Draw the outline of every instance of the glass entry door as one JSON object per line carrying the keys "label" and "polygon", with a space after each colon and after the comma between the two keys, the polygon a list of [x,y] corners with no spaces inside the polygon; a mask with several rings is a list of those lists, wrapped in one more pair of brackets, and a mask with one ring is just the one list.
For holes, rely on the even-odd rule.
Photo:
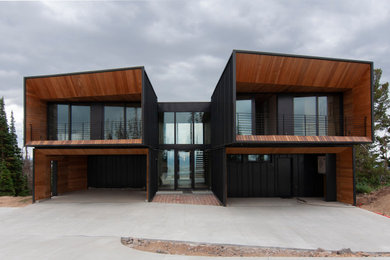
{"label": "glass entry door", "polygon": [[190,151],[183,151],[179,150],[176,157],[177,159],[177,170],[176,175],[177,189],[189,189],[193,188],[193,180],[192,159],[192,152]]}

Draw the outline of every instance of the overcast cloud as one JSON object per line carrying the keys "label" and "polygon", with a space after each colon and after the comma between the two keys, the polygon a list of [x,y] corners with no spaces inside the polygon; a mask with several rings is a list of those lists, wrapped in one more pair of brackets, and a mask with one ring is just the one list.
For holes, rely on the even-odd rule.
{"label": "overcast cloud", "polygon": [[368,60],[374,61],[375,67],[384,69],[383,81],[390,81],[390,1],[317,1],[313,0],[301,1],[227,1],[178,1],[89,2],[0,2],[0,95],[5,97],[7,112],[14,111],[17,123],[17,131],[21,142],[23,129],[23,76],[62,73],[144,65],[160,101],[208,101],[220,75],[233,49],[239,49]]}

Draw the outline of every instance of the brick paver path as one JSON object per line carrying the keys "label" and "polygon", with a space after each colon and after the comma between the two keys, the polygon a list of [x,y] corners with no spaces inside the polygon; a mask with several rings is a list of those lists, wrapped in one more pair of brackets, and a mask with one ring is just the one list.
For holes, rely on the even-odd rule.
{"label": "brick paver path", "polygon": [[184,204],[205,205],[210,205],[219,206],[221,205],[218,199],[212,194],[156,194],[153,200],[153,202],[162,203],[171,203]]}

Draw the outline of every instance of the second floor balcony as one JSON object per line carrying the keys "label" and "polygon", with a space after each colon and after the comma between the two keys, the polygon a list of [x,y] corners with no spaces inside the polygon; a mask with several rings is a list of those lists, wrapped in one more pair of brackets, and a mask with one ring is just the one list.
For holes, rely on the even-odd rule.
{"label": "second floor balcony", "polygon": [[277,135],[300,136],[350,136],[363,137],[367,136],[368,126],[367,117],[357,118],[342,116],[313,115],[307,114],[271,114],[265,113],[253,115],[252,113],[236,113],[236,135]]}

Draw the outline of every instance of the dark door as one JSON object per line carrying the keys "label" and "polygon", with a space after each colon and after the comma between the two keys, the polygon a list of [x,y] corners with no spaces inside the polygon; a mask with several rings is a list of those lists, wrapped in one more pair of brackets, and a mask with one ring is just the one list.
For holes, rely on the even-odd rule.
{"label": "dark door", "polygon": [[58,161],[51,161],[51,190],[52,196],[56,196],[58,195],[57,190],[58,171]]}
{"label": "dark door", "polygon": [[291,167],[292,163],[291,162],[291,158],[278,158],[277,163],[278,168],[277,172],[278,180],[279,196],[282,197],[290,197],[292,196],[291,187]]}

